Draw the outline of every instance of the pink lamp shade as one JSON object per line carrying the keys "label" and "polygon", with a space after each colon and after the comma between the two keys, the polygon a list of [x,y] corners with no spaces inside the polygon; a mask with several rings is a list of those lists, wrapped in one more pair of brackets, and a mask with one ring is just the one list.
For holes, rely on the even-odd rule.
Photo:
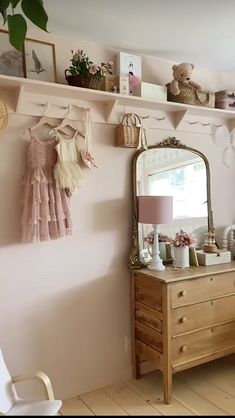
{"label": "pink lamp shade", "polygon": [[138,196],[138,222],[146,224],[157,224],[155,225],[164,224],[168,224],[172,223],[173,219],[173,196]]}

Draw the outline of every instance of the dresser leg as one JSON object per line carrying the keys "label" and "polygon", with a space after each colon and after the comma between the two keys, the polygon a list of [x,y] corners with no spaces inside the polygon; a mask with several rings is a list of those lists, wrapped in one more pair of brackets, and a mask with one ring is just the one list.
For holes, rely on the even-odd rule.
{"label": "dresser leg", "polygon": [[164,393],[164,401],[166,404],[170,404],[172,399],[172,373],[169,371],[167,371],[163,373],[163,377]]}
{"label": "dresser leg", "polygon": [[140,361],[139,356],[135,355],[134,357],[134,361],[133,374],[135,379],[139,379],[140,377]]}

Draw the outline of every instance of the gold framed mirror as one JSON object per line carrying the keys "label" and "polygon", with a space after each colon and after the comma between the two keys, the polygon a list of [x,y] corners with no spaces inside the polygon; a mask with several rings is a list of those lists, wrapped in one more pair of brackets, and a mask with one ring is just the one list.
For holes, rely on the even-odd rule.
{"label": "gold framed mirror", "polygon": [[[186,146],[174,137],[171,137],[153,146],[149,146],[147,150],[143,149],[138,150],[134,156],[132,163],[132,181],[133,203],[133,225],[132,250],[129,259],[129,265],[130,269],[145,267],[147,263],[142,255],[147,251],[146,244],[146,238],[150,232],[149,225],[143,225],[138,222],[138,195],[172,195],[174,204],[174,222],[173,229],[183,229],[188,231],[188,227],[196,226],[200,227],[204,225],[207,233],[214,231],[212,213],[210,183],[210,171],[208,161],[204,154],[196,149]],[[167,234],[163,228],[162,235]]]}

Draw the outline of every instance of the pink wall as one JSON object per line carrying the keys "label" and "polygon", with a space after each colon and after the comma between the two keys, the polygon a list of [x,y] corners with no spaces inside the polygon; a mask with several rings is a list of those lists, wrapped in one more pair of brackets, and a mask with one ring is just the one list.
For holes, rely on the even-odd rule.
{"label": "pink wall", "polygon": [[[115,382],[131,375],[130,332],[130,283],[127,265],[131,242],[131,159],[135,151],[114,147],[114,126],[102,124],[93,126],[94,152],[99,166],[98,170],[84,170],[83,185],[77,196],[73,197],[72,208],[74,232],[72,237],[50,242],[28,245],[20,243],[20,229],[22,178],[25,171],[25,152],[28,140],[23,134],[23,130],[32,123],[32,118],[18,115],[11,115],[8,128],[0,140],[1,199],[0,204],[0,260],[1,270],[0,293],[0,344],[11,372],[15,374],[27,370],[43,369],[50,376],[57,396],[63,399]],[[215,226],[220,227],[234,222],[234,166],[227,168],[222,161],[223,147],[216,145],[209,134],[178,132],[172,130],[148,130],[149,142],[154,143],[174,135],[185,143],[202,151],[209,160],[211,171],[212,201]],[[112,58],[116,56],[95,45],[63,39],[32,32],[30,36],[56,43],[59,80],[64,83],[63,71],[69,64],[70,50],[83,47],[93,59]],[[143,78],[147,81],[166,83],[171,78],[171,63],[151,58],[144,57]],[[197,71],[194,80],[206,84],[210,80],[217,80],[215,74]],[[222,76],[218,74],[218,83],[221,87]]]}

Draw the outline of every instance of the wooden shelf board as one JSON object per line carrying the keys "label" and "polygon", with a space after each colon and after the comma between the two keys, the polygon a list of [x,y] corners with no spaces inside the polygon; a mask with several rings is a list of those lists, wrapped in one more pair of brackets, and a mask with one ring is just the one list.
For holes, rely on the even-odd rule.
{"label": "wooden shelf board", "polygon": [[[152,100],[148,100],[141,97],[122,95],[114,93],[77,87],[62,84],[45,82],[29,79],[0,75],[0,97],[2,89],[13,90],[17,91],[22,87],[22,95],[29,93],[58,97],[74,100],[82,101],[103,103],[106,107],[107,119],[117,105],[121,105],[136,108],[141,108],[159,111],[173,115],[176,120],[176,126],[180,121],[184,119],[184,112],[189,115],[213,118],[219,120],[235,120],[235,111],[230,111],[214,108],[210,108],[190,105],[172,102],[159,102]],[[17,102],[15,107],[17,110]]]}

